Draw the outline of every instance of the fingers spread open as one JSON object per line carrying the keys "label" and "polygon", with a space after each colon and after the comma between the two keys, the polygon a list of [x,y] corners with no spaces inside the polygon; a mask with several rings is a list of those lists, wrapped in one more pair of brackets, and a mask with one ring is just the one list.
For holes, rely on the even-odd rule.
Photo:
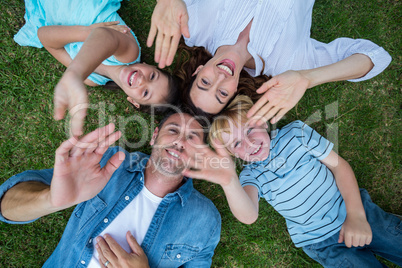
{"label": "fingers spread open", "polygon": [[270,108],[272,106],[268,99],[266,95],[263,95],[252,107],[248,112],[247,115],[248,119],[249,118],[253,117],[263,106],[267,106],[267,108]]}
{"label": "fingers spread open", "polygon": [[164,33],[162,45],[161,49],[161,53],[159,63],[159,68],[164,68],[166,65],[167,59],[171,45],[172,40],[172,36],[170,32],[170,31]]}
{"label": "fingers spread open", "polygon": [[151,24],[151,25],[147,40],[147,46],[150,47],[151,47],[154,41],[157,31],[157,26],[156,28],[155,23],[152,19]]}
{"label": "fingers spread open", "polygon": [[180,28],[181,33],[184,37],[189,38],[190,36],[189,30],[188,23],[189,18],[187,12],[185,15],[181,16],[180,20],[180,24],[181,30]]}
{"label": "fingers spread open", "polygon": [[85,152],[88,153],[93,152],[99,145],[101,143],[112,133],[113,133],[115,127],[113,123],[110,124],[105,126],[101,128],[99,128],[89,133],[80,139],[79,140],[75,140],[74,147],[71,151],[69,155],[74,156],[80,155]]}
{"label": "fingers spread open", "polygon": [[75,137],[71,137],[71,138],[65,141],[60,145],[56,151],[55,158],[56,163],[65,161],[69,157],[70,151],[74,146],[75,141],[76,143],[76,139]]}
{"label": "fingers spread open", "polygon": [[270,122],[272,123],[270,124],[274,124],[276,123],[283,118],[283,116],[290,110],[288,109],[280,109],[277,113],[272,119]]}
{"label": "fingers spread open", "polygon": [[180,39],[181,36],[179,32],[178,34],[176,34],[172,37],[170,46],[167,58],[166,65],[169,66],[172,64],[174,57],[176,53],[177,49]]}
{"label": "fingers spread open", "polygon": [[100,142],[95,151],[98,155],[99,154],[103,155],[109,147],[111,145],[117,141],[121,137],[122,133],[120,131],[116,131],[118,132],[115,132],[106,137],[104,140]]}
{"label": "fingers spread open", "polygon": [[[162,47],[164,36],[164,35],[161,31],[161,29],[158,29],[158,30],[155,42],[155,57],[154,55],[155,62],[159,63],[160,61],[162,51]],[[160,65],[159,68],[161,68]]]}

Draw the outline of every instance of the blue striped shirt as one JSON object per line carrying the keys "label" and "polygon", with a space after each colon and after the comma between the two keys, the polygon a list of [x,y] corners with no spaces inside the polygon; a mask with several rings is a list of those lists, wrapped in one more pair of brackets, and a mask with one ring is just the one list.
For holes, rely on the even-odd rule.
{"label": "blue striped shirt", "polygon": [[240,174],[240,181],[242,186],[251,185],[256,187],[259,192],[259,196],[265,198],[268,203],[285,218],[290,235],[297,248],[322,241],[339,231],[346,217],[346,210],[343,199],[337,187],[333,174],[320,160],[324,159],[331,152],[333,144],[320,135],[306,124],[300,121],[295,121],[282,128],[271,142],[270,154],[266,160],[252,163],[246,166]]}

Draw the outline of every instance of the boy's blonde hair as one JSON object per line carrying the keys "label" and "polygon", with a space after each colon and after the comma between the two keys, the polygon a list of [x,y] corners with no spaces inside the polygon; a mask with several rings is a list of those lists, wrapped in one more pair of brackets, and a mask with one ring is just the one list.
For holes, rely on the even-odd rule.
{"label": "boy's blonde hair", "polygon": [[[212,123],[209,132],[208,139],[210,144],[214,146],[213,140],[217,139],[220,143],[224,144],[222,137],[222,132],[230,134],[230,125],[233,124],[237,127],[240,125],[245,124],[248,120],[247,113],[253,105],[252,100],[248,96],[244,95],[237,95],[225,109],[216,117]],[[229,152],[226,148],[225,145],[225,149]]]}

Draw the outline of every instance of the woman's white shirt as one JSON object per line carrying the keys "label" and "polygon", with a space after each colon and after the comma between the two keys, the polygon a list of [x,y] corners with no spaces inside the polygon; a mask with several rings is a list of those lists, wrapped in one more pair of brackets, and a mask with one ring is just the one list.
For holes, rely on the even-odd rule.
{"label": "woman's white shirt", "polygon": [[[300,70],[316,68],[334,63],[357,53],[365,54],[371,59],[374,65],[373,69],[362,78],[350,80],[355,82],[372,78],[383,71],[391,61],[391,56],[381,47],[368,40],[361,39],[339,38],[327,44],[315,40],[310,37],[310,33],[314,0],[204,0],[200,1],[194,0],[185,0],[189,16],[189,24],[190,38],[184,38],[187,46],[203,46],[213,55],[221,45],[231,45],[235,44],[240,33],[253,18],[250,34],[250,40],[247,49],[254,58],[256,69],[246,69],[251,75],[255,76],[261,73],[274,76],[289,70]],[[265,66],[261,58],[265,61]]]}

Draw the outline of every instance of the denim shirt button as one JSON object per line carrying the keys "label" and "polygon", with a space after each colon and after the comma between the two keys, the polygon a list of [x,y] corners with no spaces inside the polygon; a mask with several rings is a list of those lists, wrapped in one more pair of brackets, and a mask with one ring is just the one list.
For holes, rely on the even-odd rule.
{"label": "denim shirt button", "polygon": [[85,261],[83,260],[82,259],[81,264],[85,264]]}
{"label": "denim shirt button", "polygon": [[181,254],[177,254],[176,257],[176,258],[180,259],[181,258]]}
{"label": "denim shirt button", "polygon": [[127,201],[131,198],[129,196],[125,196],[125,200]]}
{"label": "denim shirt button", "polygon": [[103,223],[107,223],[108,221],[108,219],[106,217],[103,221],[105,222]]}
{"label": "denim shirt button", "polygon": [[140,180],[141,182],[143,179],[143,177],[141,177]]}
{"label": "denim shirt button", "polygon": [[92,239],[89,239],[88,243],[91,244],[92,243]]}

